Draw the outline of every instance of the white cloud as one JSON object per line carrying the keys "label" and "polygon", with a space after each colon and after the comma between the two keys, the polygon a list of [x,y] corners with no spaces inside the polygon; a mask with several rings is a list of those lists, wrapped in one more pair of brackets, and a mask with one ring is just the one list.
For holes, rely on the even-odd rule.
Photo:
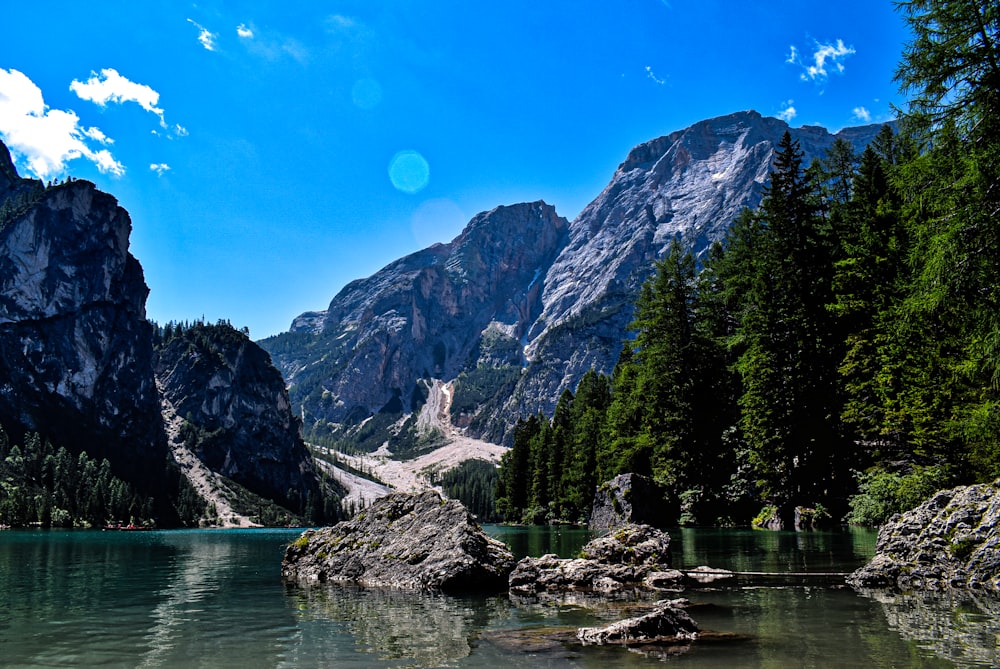
{"label": "white cloud", "polygon": [[793,105],[793,100],[790,99],[783,103],[782,104],[782,110],[777,115],[778,118],[789,124],[797,115],[797,111]]}
{"label": "white cloud", "polygon": [[212,32],[192,19],[188,18],[187,21],[196,27],[199,31],[198,40],[206,50],[215,51],[216,47],[215,40],[217,39],[218,35]]}
{"label": "white cloud", "polygon": [[70,85],[70,90],[82,99],[93,102],[103,107],[109,102],[121,104],[128,102],[134,102],[140,105],[145,110],[155,114],[159,117],[161,127],[167,128],[164,118],[164,110],[156,106],[159,100],[159,93],[146,85],[133,82],[118,73],[114,68],[101,69],[100,75],[91,71],[91,76],[85,83],[74,79]]}
{"label": "white cloud", "polygon": [[853,118],[861,121],[867,123],[871,122],[871,115],[870,111],[863,106],[858,106],[853,109]]}
{"label": "white cloud", "polygon": [[149,169],[154,172],[159,176],[161,176],[167,171],[171,169],[169,165],[165,163],[153,163],[149,165]]}
{"label": "white cloud", "polygon": [[794,45],[790,47],[790,52],[785,62],[801,66],[804,70],[800,75],[801,80],[825,82],[828,77],[831,69],[836,72],[841,74],[846,70],[842,60],[856,53],[854,48],[845,45],[842,39],[837,39],[834,43],[826,44],[815,42],[815,49],[812,55],[812,63],[803,62],[798,50]]}
{"label": "white cloud", "polygon": [[662,79],[656,76],[651,67],[652,66],[646,66],[645,68],[648,78],[652,80],[657,84],[662,85],[666,84],[666,79]]}
{"label": "white cloud", "polygon": [[254,37],[254,33],[252,29],[242,23],[237,26],[236,30],[239,37],[246,39],[251,39]]}
{"label": "white cloud", "polygon": [[94,127],[83,129],[81,129],[82,134],[103,144],[113,144],[114,140],[108,137],[98,128]]}
{"label": "white cloud", "polygon": [[838,73],[843,73],[845,68],[841,60],[855,53],[853,48],[845,46],[842,40],[838,39],[835,44],[828,44],[824,45],[817,43],[817,49],[813,55],[814,64],[806,68],[806,72],[803,76],[808,75],[809,79],[815,80],[819,78],[824,79],[828,76],[827,65],[828,60]]}
{"label": "white cloud", "polygon": [[74,111],[50,109],[45,105],[42,91],[25,74],[13,69],[8,71],[0,68],[0,136],[17,158],[26,160],[28,170],[38,178],[45,180],[64,172],[68,161],[83,157],[94,163],[101,172],[119,176],[125,174],[125,167],[106,149],[96,150],[87,144],[87,139],[110,145],[113,141],[97,128],[82,128],[78,117]]}

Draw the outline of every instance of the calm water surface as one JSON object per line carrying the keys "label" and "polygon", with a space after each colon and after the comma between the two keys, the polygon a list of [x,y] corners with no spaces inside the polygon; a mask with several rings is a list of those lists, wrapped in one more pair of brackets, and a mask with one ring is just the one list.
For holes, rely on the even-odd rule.
{"label": "calm water surface", "polygon": [[[639,611],[644,603],[627,600],[597,603],[577,597],[554,599],[440,596],[345,587],[302,589],[282,585],[279,573],[284,546],[300,532],[284,530],[138,532],[0,531],[0,667],[100,666],[105,667],[660,667],[663,658],[612,648],[582,648],[561,643],[571,629],[615,620]],[[913,667],[998,666],[999,611],[993,602],[943,602],[936,599],[859,595],[847,589],[795,585],[783,587],[732,588],[684,593],[697,605],[692,614],[703,628],[743,635],[743,641],[697,647],[667,662],[676,667]],[[849,571],[864,562],[874,551],[873,533],[781,533],[701,530],[674,530],[674,566],[709,565],[747,571]],[[487,528],[520,555],[552,552],[572,557],[591,536],[578,528]]]}

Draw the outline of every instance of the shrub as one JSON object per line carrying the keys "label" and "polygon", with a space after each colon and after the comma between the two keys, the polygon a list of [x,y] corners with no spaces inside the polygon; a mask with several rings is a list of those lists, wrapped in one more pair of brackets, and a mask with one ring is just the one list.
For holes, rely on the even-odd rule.
{"label": "shrub", "polygon": [[856,476],[859,492],[849,500],[850,511],[844,520],[855,525],[876,526],[883,524],[894,515],[914,508],[929,498],[938,490],[948,486],[950,477],[944,467],[939,466],[916,467],[912,472],[905,474],[883,471],[858,472]]}

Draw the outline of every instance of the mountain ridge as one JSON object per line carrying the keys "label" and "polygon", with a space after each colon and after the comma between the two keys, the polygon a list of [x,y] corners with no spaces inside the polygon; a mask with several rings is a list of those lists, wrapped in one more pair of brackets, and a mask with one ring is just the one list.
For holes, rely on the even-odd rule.
{"label": "mountain ridge", "polygon": [[[545,250],[511,277],[483,241],[497,241],[481,228],[511,224],[496,213],[521,207],[549,208],[552,217],[565,221],[544,201],[502,207],[477,215],[451,243],[435,245],[394,262],[367,278],[351,282],[334,297],[326,311],[305,313],[294,320],[292,331],[260,341],[284,375],[308,433],[349,439],[352,428],[374,415],[404,415],[421,409],[420,380],[455,381],[456,407],[472,408],[452,417],[472,435],[500,444],[509,442],[516,417],[550,411],[564,388],[572,389],[588,369],[610,373],[626,336],[635,295],[670,241],[676,237],[699,255],[723,235],[742,208],[759,205],[777,142],[786,130],[799,142],[807,161],[822,154],[838,137],[850,140],[858,150],[871,140],[881,125],[848,128],[834,134],[813,125],[792,129],[784,121],[745,111],[705,120],[631,148],[603,191],[554,237],[539,239]],[[481,301],[494,303],[505,294],[516,307],[492,319],[451,311],[440,331],[429,337],[428,315],[436,315],[435,307],[457,306],[453,292],[460,283],[426,283],[418,299],[413,282],[399,279],[405,266],[418,273],[443,262],[452,276],[481,286]],[[513,232],[505,242],[524,243],[530,236]],[[361,391],[354,386],[365,377],[371,385]],[[444,289],[436,306],[430,290]],[[363,303],[370,311],[360,318],[357,306]],[[454,253],[464,243],[472,255]],[[442,365],[426,364],[429,358],[448,362]],[[531,251],[527,244],[507,253]],[[349,329],[364,323],[363,333]],[[405,304],[422,302],[423,310]],[[399,434],[389,429],[387,440]]]}

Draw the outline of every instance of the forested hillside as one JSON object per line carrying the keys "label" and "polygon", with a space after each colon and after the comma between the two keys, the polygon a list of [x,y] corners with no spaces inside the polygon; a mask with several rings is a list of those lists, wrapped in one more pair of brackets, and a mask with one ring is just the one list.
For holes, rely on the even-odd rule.
{"label": "forested hillside", "polygon": [[895,133],[888,125],[862,153],[840,138],[822,159],[805,166],[799,144],[786,134],[780,145],[761,206],[743,212],[701,265],[676,242],[643,288],[632,327],[634,338],[625,345],[612,378],[589,374],[572,393],[565,391],[551,419],[534,415],[518,422],[512,450],[504,459],[497,490],[497,509],[510,521],[578,520],[587,515],[595,484],[628,470],[651,475],[671,489],[683,522],[707,524],[743,524],[776,516],[788,527],[795,507],[810,508],[814,515],[874,524],[946,484],[991,480],[1000,475],[1000,53],[1000,11],[994,5],[919,1],[899,3],[913,33],[896,75],[910,102]]}

